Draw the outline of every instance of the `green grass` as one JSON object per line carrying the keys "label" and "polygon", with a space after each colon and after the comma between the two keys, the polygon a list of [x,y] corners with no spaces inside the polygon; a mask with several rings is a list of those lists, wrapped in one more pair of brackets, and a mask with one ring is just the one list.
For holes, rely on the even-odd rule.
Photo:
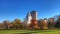
{"label": "green grass", "polygon": [[0,34],[60,34],[60,30],[0,30]]}

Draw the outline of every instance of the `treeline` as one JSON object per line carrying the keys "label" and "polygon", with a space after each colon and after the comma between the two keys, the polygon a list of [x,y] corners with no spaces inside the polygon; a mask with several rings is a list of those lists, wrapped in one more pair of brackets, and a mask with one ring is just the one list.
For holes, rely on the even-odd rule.
{"label": "treeline", "polygon": [[43,19],[37,20],[33,19],[31,20],[31,24],[28,24],[28,25],[20,20],[21,19],[15,19],[15,20],[11,22],[7,21],[3,21],[2,25],[1,23],[0,25],[0,29],[35,29],[33,30],[38,29],[60,29],[60,15],[59,15],[56,20],[53,18],[47,19]]}

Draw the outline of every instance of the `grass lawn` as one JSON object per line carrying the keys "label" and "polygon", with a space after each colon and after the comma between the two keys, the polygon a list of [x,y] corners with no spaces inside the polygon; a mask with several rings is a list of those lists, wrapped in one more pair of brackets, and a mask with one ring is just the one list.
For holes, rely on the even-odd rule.
{"label": "grass lawn", "polygon": [[0,30],[0,34],[60,34],[60,30]]}

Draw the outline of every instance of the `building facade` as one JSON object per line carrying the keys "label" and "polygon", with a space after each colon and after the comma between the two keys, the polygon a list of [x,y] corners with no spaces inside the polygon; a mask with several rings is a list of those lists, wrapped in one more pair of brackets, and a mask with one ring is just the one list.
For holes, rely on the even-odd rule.
{"label": "building facade", "polygon": [[32,11],[31,13],[32,19],[38,20],[37,19],[37,12],[36,11]]}
{"label": "building facade", "polygon": [[35,11],[31,11],[33,12],[28,12],[28,13],[25,19],[24,20],[25,23],[27,24],[31,24],[31,20],[33,19],[37,20],[37,12]]}
{"label": "building facade", "polygon": [[[28,13],[25,19],[24,20],[25,28],[26,28],[32,24],[32,23],[37,24],[37,12],[35,11],[31,11],[33,12],[28,12]],[[31,22],[34,21],[36,22]],[[34,26],[35,26],[35,25],[34,24]]]}

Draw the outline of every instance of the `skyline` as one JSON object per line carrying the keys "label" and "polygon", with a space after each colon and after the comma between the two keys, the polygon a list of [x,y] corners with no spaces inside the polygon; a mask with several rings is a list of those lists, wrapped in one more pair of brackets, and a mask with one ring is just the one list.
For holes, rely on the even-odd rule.
{"label": "skyline", "polygon": [[46,18],[53,17],[56,15],[59,15],[60,13],[60,0],[0,0],[0,22],[1,22],[5,20],[10,20],[11,21],[17,18],[18,18],[22,20],[26,17],[27,13],[30,11],[36,10],[38,13],[38,19]]}

